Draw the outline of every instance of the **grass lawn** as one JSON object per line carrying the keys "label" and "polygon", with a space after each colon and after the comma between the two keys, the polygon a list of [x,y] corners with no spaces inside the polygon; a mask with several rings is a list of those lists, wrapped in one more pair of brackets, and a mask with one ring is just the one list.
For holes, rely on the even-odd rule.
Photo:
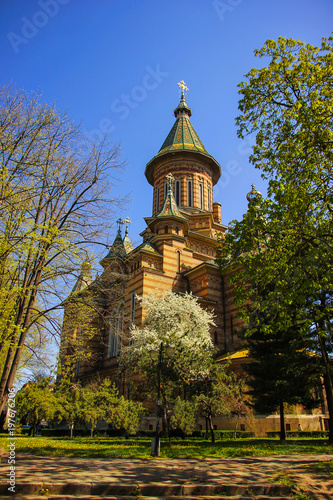
{"label": "grass lawn", "polygon": [[[221,440],[213,444],[204,440],[192,439],[178,440],[173,438],[171,449],[166,440],[161,440],[161,458],[224,458],[273,455],[308,454],[333,454],[333,446],[328,444],[326,439],[291,439],[284,443],[280,443],[279,439],[250,438],[235,440]],[[72,439],[68,438],[44,437],[26,437],[16,436],[16,453],[22,452],[37,455],[85,457],[132,458],[150,458],[151,440],[140,438],[109,438],[105,437],[87,438],[79,437]],[[0,438],[0,447],[6,449],[6,445],[11,438],[2,434]],[[332,463],[328,462],[326,472],[332,472]]]}

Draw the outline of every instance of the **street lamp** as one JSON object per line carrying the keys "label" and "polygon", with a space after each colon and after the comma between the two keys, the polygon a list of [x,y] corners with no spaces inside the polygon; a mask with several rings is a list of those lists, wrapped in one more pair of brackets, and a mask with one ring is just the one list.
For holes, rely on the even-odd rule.
{"label": "street lamp", "polygon": [[175,348],[171,346],[164,346],[162,341],[159,350],[150,350],[151,359],[157,363],[158,384],[157,389],[157,417],[155,437],[152,442],[152,447],[151,456],[160,456],[160,442],[159,433],[160,411],[161,404],[160,397],[161,373],[163,355],[163,348],[167,356],[171,356]]}

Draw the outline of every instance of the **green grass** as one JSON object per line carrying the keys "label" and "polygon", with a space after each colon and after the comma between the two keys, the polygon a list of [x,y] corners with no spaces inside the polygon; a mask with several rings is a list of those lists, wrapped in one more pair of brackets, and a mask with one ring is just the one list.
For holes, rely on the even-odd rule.
{"label": "green grass", "polygon": [[307,468],[311,473],[314,473],[329,478],[333,478],[333,461],[325,461],[320,463],[314,464],[312,465]]}
{"label": "green grass", "polygon": [[[173,440],[171,449],[166,440],[161,440],[161,458],[225,458],[274,455],[309,454],[328,454],[333,453],[333,445],[328,445],[325,439],[293,439],[283,443],[276,439],[269,439],[250,438],[239,440],[224,440],[218,441],[214,444],[201,440]],[[18,436],[16,440],[16,453],[27,453],[35,455],[85,457],[150,458],[151,440],[147,438],[143,439],[131,438],[133,439],[100,437],[91,439],[82,437],[73,439],[52,437],[48,438],[38,436],[34,438],[22,436]],[[6,444],[11,437],[1,435],[0,440],[0,447],[6,448]]]}

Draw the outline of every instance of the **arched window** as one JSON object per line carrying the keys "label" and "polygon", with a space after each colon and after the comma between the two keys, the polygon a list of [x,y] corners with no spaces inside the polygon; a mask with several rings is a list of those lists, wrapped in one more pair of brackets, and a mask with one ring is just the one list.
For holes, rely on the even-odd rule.
{"label": "arched window", "polygon": [[131,295],[131,302],[130,319],[130,324],[132,325],[134,324],[135,316],[135,311],[136,295],[136,291],[134,290]]}
{"label": "arched window", "polygon": [[211,187],[209,183],[207,183],[207,197],[208,207],[208,211],[211,212]]}
{"label": "arched window", "polygon": [[193,193],[192,180],[188,180],[187,185],[187,204],[188,206],[192,206],[193,202]]}
{"label": "arched window", "polygon": [[168,227],[166,224],[165,229],[165,234],[168,234]]}
{"label": "arched window", "polygon": [[198,185],[199,191],[199,207],[202,211],[204,208],[204,188],[202,180],[201,182],[200,180]]}
{"label": "arched window", "polygon": [[160,187],[158,186],[156,190],[156,212],[159,211],[160,203]]}
{"label": "arched window", "polygon": [[181,260],[180,259],[181,254],[179,250],[177,252],[177,263],[178,271],[176,272],[180,273]]}
{"label": "arched window", "polygon": [[110,319],[109,328],[108,349],[107,356],[108,358],[113,357],[118,355],[121,347],[121,343],[123,328],[124,306],[123,302],[112,312]]}
{"label": "arched window", "polygon": [[177,206],[180,206],[181,202],[181,181],[180,179],[176,179],[175,182],[175,199]]}

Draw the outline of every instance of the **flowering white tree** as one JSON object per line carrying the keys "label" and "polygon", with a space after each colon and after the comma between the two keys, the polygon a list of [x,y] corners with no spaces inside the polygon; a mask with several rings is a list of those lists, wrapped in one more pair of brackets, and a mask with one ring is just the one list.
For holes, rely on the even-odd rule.
{"label": "flowering white tree", "polygon": [[[145,317],[142,326],[133,326],[131,332],[131,344],[122,350],[120,364],[133,386],[133,390],[145,400],[155,393],[158,383],[164,403],[164,410],[167,415],[169,399],[174,399],[184,385],[195,379],[201,378],[207,375],[212,364],[213,346],[210,334],[210,326],[214,325],[213,314],[200,306],[197,298],[190,294],[177,294],[170,291],[166,292],[151,293],[144,297],[137,297],[144,307]],[[162,348],[162,358],[160,362],[152,360],[151,351],[160,352]],[[167,349],[167,345],[173,348],[171,355]]]}

